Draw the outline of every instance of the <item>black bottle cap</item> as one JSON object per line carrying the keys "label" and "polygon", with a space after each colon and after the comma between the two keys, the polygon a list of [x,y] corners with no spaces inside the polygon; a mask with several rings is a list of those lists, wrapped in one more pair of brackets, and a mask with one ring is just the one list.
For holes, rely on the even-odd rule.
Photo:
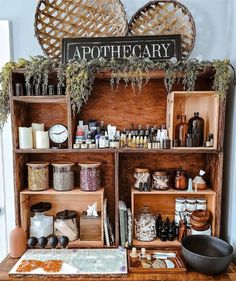
{"label": "black bottle cap", "polygon": [[197,117],[199,116],[199,112],[194,112],[194,116]]}

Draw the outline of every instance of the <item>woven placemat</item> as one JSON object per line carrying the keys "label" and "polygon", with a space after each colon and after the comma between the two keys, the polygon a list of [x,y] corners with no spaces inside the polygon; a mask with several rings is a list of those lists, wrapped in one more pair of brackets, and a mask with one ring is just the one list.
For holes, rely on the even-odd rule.
{"label": "woven placemat", "polygon": [[151,1],[138,10],[131,19],[129,23],[129,35],[160,35],[177,34],[181,34],[182,46],[182,58],[188,58],[194,46],[195,42],[196,32],[194,20],[191,14],[185,6],[177,1],[161,0],[163,1]]}
{"label": "woven placemat", "polygon": [[35,17],[35,34],[45,54],[51,58],[60,57],[61,53],[61,44],[62,38],[89,37],[120,36],[126,35],[128,30],[128,24],[125,11],[123,6],[119,0],[110,0],[108,1],[102,0],[40,0],[37,7]]}

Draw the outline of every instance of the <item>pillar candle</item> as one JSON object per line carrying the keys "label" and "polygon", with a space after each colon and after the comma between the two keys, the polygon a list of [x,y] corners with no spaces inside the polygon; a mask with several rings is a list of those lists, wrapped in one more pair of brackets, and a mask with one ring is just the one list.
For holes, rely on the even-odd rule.
{"label": "pillar candle", "polygon": [[41,148],[48,149],[49,147],[49,138],[47,130],[46,132],[42,131],[36,131],[36,148],[39,149],[43,149]]}
{"label": "pillar candle", "polygon": [[36,148],[36,131],[44,131],[44,124],[42,123],[32,123],[31,126],[32,126],[33,138],[33,147]]}
{"label": "pillar candle", "polygon": [[26,128],[28,127],[20,127],[18,128],[19,130],[19,148],[22,149],[28,149],[33,148],[33,142],[32,131],[32,127]]}

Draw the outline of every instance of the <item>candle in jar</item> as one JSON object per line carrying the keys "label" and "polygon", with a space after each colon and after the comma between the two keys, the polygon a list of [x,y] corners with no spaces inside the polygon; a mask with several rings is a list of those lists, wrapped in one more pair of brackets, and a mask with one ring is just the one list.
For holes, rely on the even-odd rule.
{"label": "candle in jar", "polygon": [[19,130],[19,148],[22,149],[29,149],[33,148],[33,144],[32,131],[32,127],[20,127],[18,128]]}
{"label": "candle in jar", "polygon": [[31,126],[32,126],[33,138],[33,147],[36,148],[36,131],[44,131],[44,124],[42,123],[32,123]]}
{"label": "candle in jar", "polygon": [[36,148],[39,149],[48,149],[49,147],[49,138],[47,130],[46,132],[42,131],[36,131]]}

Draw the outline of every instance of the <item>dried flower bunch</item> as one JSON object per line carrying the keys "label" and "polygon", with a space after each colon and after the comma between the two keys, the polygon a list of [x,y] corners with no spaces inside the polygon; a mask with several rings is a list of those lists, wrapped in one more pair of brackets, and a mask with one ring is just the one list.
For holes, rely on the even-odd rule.
{"label": "dried flower bunch", "polygon": [[66,93],[71,99],[72,108],[74,113],[80,112],[81,108],[88,100],[90,94],[92,93],[94,80],[97,73],[101,70],[106,69],[112,72],[110,81],[112,87],[118,87],[120,81],[124,81],[126,85],[130,84],[135,92],[136,88],[141,91],[142,87],[149,81],[149,71],[155,69],[159,69],[165,72],[164,82],[168,93],[171,92],[174,84],[180,82],[183,84],[183,90],[190,92],[194,90],[197,77],[199,71],[203,71],[214,68],[215,72],[212,88],[218,93],[219,98],[223,99],[228,91],[230,79],[230,64],[229,60],[199,61],[197,59],[177,61],[173,59],[165,62],[154,62],[148,59],[131,58],[123,61],[107,60],[103,59],[87,61],[71,61],[66,65],[61,64],[58,60],[38,56],[28,59],[30,60],[21,59],[17,62],[9,62],[3,67],[0,76],[0,82],[2,86],[0,93],[0,129],[4,126],[10,110],[9,97],[9,84],[11,72],[19,68],[25,68],[25,78],[26,86],[32,81],[36,84],[48,85],[48,76],[51,70],[55,69],[57,73],[58,83],[61,86],[66,86]]}

